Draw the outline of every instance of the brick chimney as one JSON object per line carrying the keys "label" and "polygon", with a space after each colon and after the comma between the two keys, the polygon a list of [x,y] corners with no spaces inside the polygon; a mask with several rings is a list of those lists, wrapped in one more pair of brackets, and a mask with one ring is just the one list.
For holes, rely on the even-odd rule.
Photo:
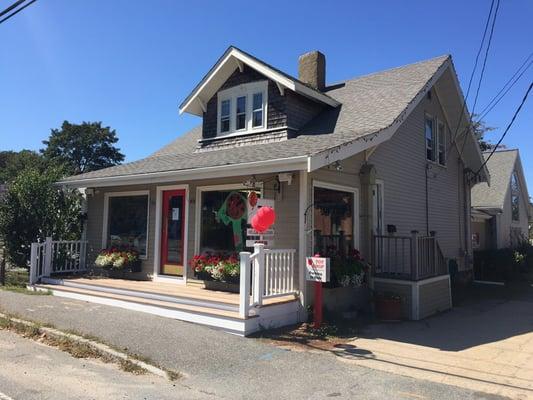
{"label": "brick chimney", "polygon": [[326,64],[325,55],[318,51],[311,51],[300,56],[299,61],[298,72],[299,80],[318,90],[323,91],[325,87],[325,82]]}

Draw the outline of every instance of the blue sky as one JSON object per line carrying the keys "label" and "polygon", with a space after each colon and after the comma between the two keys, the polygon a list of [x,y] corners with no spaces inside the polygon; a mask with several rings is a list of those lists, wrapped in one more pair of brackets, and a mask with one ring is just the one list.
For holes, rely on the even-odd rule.
{"label": "blue sky", "polygon": [[[59,127],[62,122],[100,121],[116,129],[120,139],[119,145],[129,161],[144,157],[199,123],[199,118],[178,114],[178,105],[231,43],[296,76],[298,55],[318,48],[327,56],[327,81],[332,83],[360,75],[425,59],[447,53],[452,53],[464,92],[474,62],[490,1],[374,1],[363,2],[305,1],[231,2],[219,1],[185,2],[166,0],[143,1],[125,0],[40,0],[0,26],[0,150],[39,149],[52,128]],[[478,109],[482,109],[533,50],[533,2],[528,0],[502,1],[484,79],[481,89]],[[504,141],[507,146],[520,148],[525,171],[533,193],[533,94]],[[521,80],[486,118],[488,125],[499,128],[487,137],[497,139],[509,121],[533,76],[531,67]],[[0,8],[5,8],[14,0],[0,0]]]}

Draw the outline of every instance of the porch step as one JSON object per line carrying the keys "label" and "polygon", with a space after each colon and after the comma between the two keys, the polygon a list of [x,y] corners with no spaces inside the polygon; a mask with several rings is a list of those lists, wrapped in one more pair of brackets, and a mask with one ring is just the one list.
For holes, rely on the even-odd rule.
{"label": "porch step", "polygon": [[141,290],[126,288],[114,287],[107,285],[101,285],[92,282],[84,283],[78,281],[65,279],[42,278],[42,283],[49,285],[53,285],[56,289],[67,288],[71,288],[80,289],[102,294],[104,293],[131,297],[137,299],[142,299],[158,301],[178,305],[184,305],[231,312],[238,313],[239,309],[238,304],[231,299],[226,299],[212,296],[210,299],[208,294],[199,294],[188,291],[184,295],[174,294],[170,295]]}

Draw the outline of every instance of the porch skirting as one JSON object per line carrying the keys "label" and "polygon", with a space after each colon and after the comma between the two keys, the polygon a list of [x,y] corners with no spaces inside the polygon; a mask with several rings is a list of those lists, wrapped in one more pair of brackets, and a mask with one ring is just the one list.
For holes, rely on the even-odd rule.
{"label": "porch skirting", "polygon": [[444,275],[417,281],[413,281],[373,277],[373,288],[375,292],[387,292],[396,294],[400,296],[402,300],[402,318],[413,320],[421,320],[434,314],[448,310],[452,308],[452,301],[450,275]]}

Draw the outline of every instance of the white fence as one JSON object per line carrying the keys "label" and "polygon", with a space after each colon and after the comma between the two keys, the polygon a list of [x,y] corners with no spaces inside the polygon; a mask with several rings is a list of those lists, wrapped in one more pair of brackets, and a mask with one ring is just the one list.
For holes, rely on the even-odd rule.
{"label": "white fence", "polygon": [[265,249],[263,244],[256,244],[254,247],[254,253],[244,252],[240,252],[240,299],[239,312],[241,317],[248,317],[250,307],[263,305],[263,299],[285,296],[297,293],[295,282],[296,278],[295,273],[295,257],[296,251],[292,249],[275,250]]}
{"label": "white fence", "polygon": [[54,241],[50,238],[46,238],[46,241],[42,243],[32,243],[31,248],[30,285],[36,283],[43,277],[48,277],[54,273],[72,273],[86,271],[86,261],[87,241]]}

